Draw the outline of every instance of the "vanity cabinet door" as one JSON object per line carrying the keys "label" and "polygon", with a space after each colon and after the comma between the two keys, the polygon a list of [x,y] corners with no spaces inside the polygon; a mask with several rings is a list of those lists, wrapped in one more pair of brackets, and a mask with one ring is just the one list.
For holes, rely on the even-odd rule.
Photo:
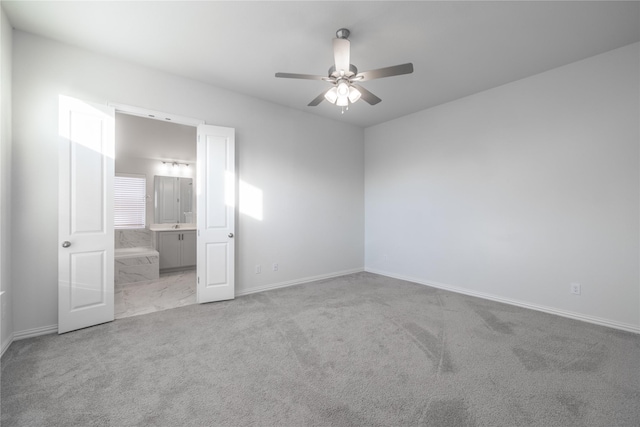
{"label": "vanity cabinet door", "polygon": [[159,261],[160,264],[159,269],[175,268],[181,266],[181,232],[158,232],[158,250],[160,254]]}
{"label": "vanity cabinet door", "polygon": [[196,231],[186,231],[182,233],[182,238],[181,242],[182,246],[182,256],[181,265],[186,267],[187,266],[196,266]]}
{"label": "vanity cabinet door", "polygon": [[193,266],[196,266],[196,231],[163,231],[158,233],[158,250],[160,254],[160,270],[166,269]]}

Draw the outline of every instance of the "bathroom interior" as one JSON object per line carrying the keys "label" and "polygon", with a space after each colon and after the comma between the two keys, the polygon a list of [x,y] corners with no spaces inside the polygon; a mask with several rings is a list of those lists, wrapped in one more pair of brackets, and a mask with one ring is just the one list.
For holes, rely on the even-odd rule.
{"label": "bathroom interior", "polygon": [[114,197],[115,275],[115,319],[139,315],[196,303],[196,127],[172,123],[128,114],[116,113],[115,124],[115,141],[116,147]]}

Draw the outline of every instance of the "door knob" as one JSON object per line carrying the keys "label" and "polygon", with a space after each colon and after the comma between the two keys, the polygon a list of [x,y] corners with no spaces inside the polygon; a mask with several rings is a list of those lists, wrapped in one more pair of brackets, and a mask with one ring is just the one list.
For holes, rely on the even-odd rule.
{"label": "door knob", "polygon": [[234,234],[233,233],[229,233],[228,236],[229,238],[233,238],[234,236]]}
{"label": "door knob", "polygon": [[68,241],[64,241],[62,244],[63,249],[64,248],[67,248],[71,246],[71,243]]}

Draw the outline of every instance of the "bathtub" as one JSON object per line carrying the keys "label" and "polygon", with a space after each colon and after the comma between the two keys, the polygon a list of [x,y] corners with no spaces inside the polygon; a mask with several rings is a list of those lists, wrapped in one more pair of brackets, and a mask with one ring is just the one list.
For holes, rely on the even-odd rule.
{"label": "bathtub", "polygon": [[131,248],[119,248],[115,249],[114,257],[115,271],[115,285],[157,280],[159,277],[159,252],[150,247],[133,247]]}

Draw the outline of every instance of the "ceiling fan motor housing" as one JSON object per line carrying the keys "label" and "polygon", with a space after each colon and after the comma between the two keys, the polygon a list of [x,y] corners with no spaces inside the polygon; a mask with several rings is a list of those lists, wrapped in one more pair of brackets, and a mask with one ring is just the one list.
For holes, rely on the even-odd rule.
{"label": "ceiling fan motor housing", "polygon": [[[341,77],[339,72],[336,71],[336,69],[335,65],[333,65],[329,68],[328,72],[328,76],[331,77],[337,78]],[[344,77],[349,77],[354,76],[358,74],[358,71],[356,67],[352,64],[350,64],[349,69],[349,70],[345,75]]]}

